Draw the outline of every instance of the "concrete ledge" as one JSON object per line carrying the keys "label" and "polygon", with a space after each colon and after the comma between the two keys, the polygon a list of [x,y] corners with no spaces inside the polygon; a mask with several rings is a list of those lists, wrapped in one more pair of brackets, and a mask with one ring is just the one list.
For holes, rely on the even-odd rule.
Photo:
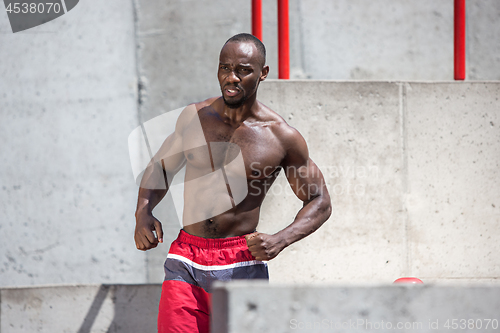
{"label": "concrete ledge", "polygon": [[161,285],[76,285],[72,286],[56,286],[0,289],[0,296],[1,307],[0,326],[0,333],[43,332],[51,333],[60,332],[76,332],[80,333],[99,332],[141,333],[156,332],[158,307],[161,289]]}
{"label": "concrete ledge", "polygon": [[[498,332],[500,317],[500,285],[454,286],[427,285],[421,286],[390,285],[370,286],[297,286],[237,281],[226,284],[218,284],[214,287],[212,332],[222,333],[273,332],[327,332],[389,331],[406,332],[438,332],[452,330],[465,331]],[[21,288],[6,288],[0,290],[1,302],[0,333],[32,332],[76,332],[80,333],[99,332],[141,333],[156,332],[157,312],[161,285],[90,285],[52,286]],[[465,324],[467,329],[460,329]]]}
{"label": "concrete ledge", "polygon": [[498,332],[500,317],[500,286],[464,286],[460,287],[429,285],[391,285],[371,287],[314,286],[278,286],[266,284],[235,281],[228,284],[219,284],[215,287],[213,297],[213,332],[221,333],[274,332],[325,332],[329,331],[344,332],[376,331],[419,332],[465,331]]}

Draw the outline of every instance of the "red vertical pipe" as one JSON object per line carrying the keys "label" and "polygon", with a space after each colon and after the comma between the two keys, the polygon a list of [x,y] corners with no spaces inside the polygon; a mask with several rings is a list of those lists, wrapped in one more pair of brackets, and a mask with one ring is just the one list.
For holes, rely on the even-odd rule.
{"label": "red vertical pipe", "polygon": [[454,80],[465,80],[466,74],[466,0],[454,0]]}
{"label": "red vertical pipe", "polygon": [[252,0],[252,35],[253,35],[257,38],[262,41],[262,0]]}
{"label": "red vertical pipe", "polygon": [[278,64],[279,62],[278,77],[280,79],[289,79],[289,68],[290,70],[289,61],[289,11],[288,0],[278,0]]}

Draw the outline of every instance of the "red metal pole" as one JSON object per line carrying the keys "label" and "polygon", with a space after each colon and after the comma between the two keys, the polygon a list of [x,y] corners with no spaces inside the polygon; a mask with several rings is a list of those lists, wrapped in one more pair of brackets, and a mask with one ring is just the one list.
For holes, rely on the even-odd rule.
{"label": "red metal pole", "polygon": [[454,0],[454,80],[465,80],[466,76],[466,0]]}
{"label": "red metal pole", "polygon": [[252,35],[253,35],[257,38],[262,41],[262,0],[252,0]]}
{"label": "red metal pole", "polygon": [[289,62],[289,11],[288,0],[278,0],[278,64],[279,62],[278,77],[280,79],[289,79],[289,71],[290,67]]}

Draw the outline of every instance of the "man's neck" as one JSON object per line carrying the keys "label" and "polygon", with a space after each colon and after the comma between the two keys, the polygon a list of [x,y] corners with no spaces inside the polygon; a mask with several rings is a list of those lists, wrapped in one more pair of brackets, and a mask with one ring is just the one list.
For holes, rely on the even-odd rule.
{"label": "man's neck", "polygon": [[239,126],[247,119],[256,115],[256,112],[258,108],[258,101],[254,98],[251,100],[247,100],[244,104],[237,108],[231,108],[223,102],[223,114],[229,124],[233,126]]}

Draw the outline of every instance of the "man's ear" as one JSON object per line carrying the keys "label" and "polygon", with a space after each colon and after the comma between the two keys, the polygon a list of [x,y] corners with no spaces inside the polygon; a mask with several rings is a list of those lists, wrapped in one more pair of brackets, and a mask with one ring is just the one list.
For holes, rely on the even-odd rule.
{"label": "man's ear", "polygon": [[261,72],[261,77],[260,75],[259,81],[263,81],[267,78],[269,71],[269,66],[264,66]]}

